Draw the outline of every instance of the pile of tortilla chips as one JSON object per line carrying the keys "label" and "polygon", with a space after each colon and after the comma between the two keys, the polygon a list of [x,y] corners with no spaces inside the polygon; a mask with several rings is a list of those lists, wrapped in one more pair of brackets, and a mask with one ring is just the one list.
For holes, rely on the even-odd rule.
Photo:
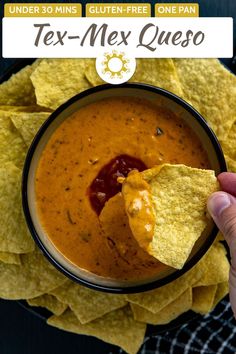
{"label": "pile of tortilla chips", "polygon": [[[25,224],[21,206],[21,172],[27,150],[36,132],[52,111],[75,94],[92,86],[102,83],[96,72],[93,59],[47,59],[35,61],[33,65],[27,66],[0,86],[0,226],[0,297],[6,299],[26,299],[30,305],[45,307],[54,314],[48,320],[49,324],[71,332],[95,336],[103,340],[121,347],[128,353],[133,354],[137,353],[144,339],[147,324],[166,324],[190,309],[201,314],[207,314],[228,292],[228,282],[229,264],[220,235],[211,248],[195,267],[176,280],[160,288],[139,294],[117,295],[95,292],[70,281],[49,263],[34,244]],[[145,82],[164,88],[182,97],[195,107],[205,118],[215,132],[223,147],[229,170],[236,171],[236,77],[224,68],[216,59],[138,59],[136,72],[131,81]]]}

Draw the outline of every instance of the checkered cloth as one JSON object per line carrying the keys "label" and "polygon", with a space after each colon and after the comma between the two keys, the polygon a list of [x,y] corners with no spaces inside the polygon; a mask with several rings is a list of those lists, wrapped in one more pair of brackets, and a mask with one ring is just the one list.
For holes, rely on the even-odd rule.
{"label": "checkered cloth", "polygon": [[[211,313],[203,317],[198,318],[188,323],[183,325],[177,329],[169,331],[146,340],[139,353],[140,354],[197,354],[195,353],[204,354],[236,354],[236,321],[234,318],[230,305],[228,296],[222,301],[221,301]],[[125,354],[121,349],[118,354]]]}

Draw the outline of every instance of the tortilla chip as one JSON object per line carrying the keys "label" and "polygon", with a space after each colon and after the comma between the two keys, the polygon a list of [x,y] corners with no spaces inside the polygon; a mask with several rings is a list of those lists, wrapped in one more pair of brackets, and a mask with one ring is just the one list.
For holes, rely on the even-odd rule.
{"label": "tortilla chip", "polygon": [[66,310],[68,306],[65,304],[61,302],[55,297],[52,295],[46,294],[41,295],[41,296],[27,300],[27,302],[30,306],[39,307],[43,307],[47,309],[57,316],[59,316]]}
{"label": "tortilla chip", "polygon": [[183,91],[184,97],[187,100],[202,114],[216,134],[218,139],[222,140],[226,139],[230,129],[235,120],[236,114],[236,77],[231,73],[216,59],[195,59],[174,59],[174,63],[176,68]]}
{"label": "tortilla chip", "polygon": [[206,286],[213,285],[224,282],[228,282],[230,265],[226,255],[226,251],[223,245],[220,242],[213,244],[207,253],[201,261],[202,265],[203,274],[201,278],[194,286]]}
{"label": "tortilla chip", "polygon": [[92,60],[90,59],[43,59],[30,77],[34,86],[38,105],[49,108],[54,110],[73,96],[91,87],[84,74],[86,64]]}
{"label": "tortilla chip", "polygon": [[[122,193],[124,197],[126,210],[129,218],[129,223],[134,236],[142,248],[145,247],[146,251],[161,262],[177,269],[181,269],[187,260],[196,241],[201,235],[208,223],[206,203],[209,195],[213,192],[219,190],[219,184],[215,176],[214,171],[208,170],[204,170],[188,167],[184,165],[175,165],[165,164],[144,171],[140,173],[136,171],[130,174],[124,181],[122,187]],[[151,212],[147,213],[145,218],[143,215],[143,208],[140,208],[138,204],[139,200],[141,205],[145,205],[145,209],[152,209],[153,228],[150,241],[144,242],[145,232],[147,224],[152,225],[149,220]]]}
{"label": "tortilla chip", "polygon": [[137,305],[131,304],[131,308],[133,312],[134,318],[135,320],[146,323],[156,325],[161,325],[166,324],[178,317],[178,316],[191,309],[192,303],[192,290],[193,289],[189,288],[181,295],[160,311],[155,314]]}
{"label": "tortilla chip", "polygon": [[25,67],[17,73],[12,75],[9,80],[5,82],[0,85],[0,105],[9,105],[22,106],[35,105],[36,101],[35,93],[34,88],[30,79],[30,76],[39,63],[41,61],[37,60],[32,64]]}
{"label": "tortilla chip", "polygon": [[100,85],[105,84],[105,81],[101,79],[97,72],[96,67],[96,60],[94,59],[92,59],[91,62],[85,65],[85,71],[84,73],[86,78],[91,85],[92,86],[96,86]]}
{"label": "tortilla chip", "polygon": [[34,137],[38,131],[39,129],[48,117],[49,117],[50,113],[46,112],[30,113],[19,112],[17,113],[12,113],[11,115],[11,119],[14,125],[21,135],[24,141],[27,146],[31,146],[30,145]]}
{"label": "tortilla chip", "polygon": [[2,262],[8,264],[15,264],[20,265],[21,263],[20,256],[21,255],[12,253],[6,252],[0,252],[0,262]]}
{"label": "tortilla chip", "polygon": [[193,299],[192,310],[197,313],[204,314],[206,314],[211,311],[213,304],[217,288],[217,285],[212,285],[208,286],[202,286],[193,288]]}
{"label": "tortilla chip", "polygon": [[20,112],[30,112],[28,113],[37,112],[44,112],[45,110],[49,112],[51,112],[51,110],[41,107],[37,105],[29,106],[16,106],[4,105],[0,105],[0,111]]}
{"label": "tortilla chip", "polygon": [[13,163],[18,167],[22,167],[23,165],[27,149],[27,148],[21,136],[15,127],[10,119],[12,113],[5,111],[0,111],[0,166],[7,162],[11,161]]}
{"label": "tortilla chip", "polygon": [[217,288],[213,304],[212,309],[229,293],[229,284],[228,282],[229,281],[217,284]]}
{"label": "tortilla chip", "polygon": [[225,159],[227,164],[227,169],[229,172],[233,172],[236,173],[236,161],[229,157],[230,156],[225,155]]}
{"label": "tortilla chip", "polygon": [[190,287],[198,281],[201,277],[203,273],[202,268],[202,259],[197,265],[180,277],[164,286],[153,290],[141,293],[134,294],[130,294],[126,295],[127,300],[132,303],[140,306],[146,309],[155,314],[160,311],[181,295]]}
{"label": "tortilla chip", "polygon": [[26,253],[34,250],[34,243],[26,225],[21,205],[21,170],[19,169],[11,163],[3,164],[0,169],[0,223],[1,227],[0,232],[0,251],[4,252],[19,253]]}
{"label": "tortilla chip", "polygon": [[51,292],[58,300],[68,305],[77,317],[81,324],[84,324],[92,321],[104,315],[109,312],[125,306],[127,303],[123,295],[117,295],[94,291],[90,289],[71,282],[59,288],[55,289]]}
{"label": "tortilla chip", "polygon": [[[133,76],[129,81],[134,82],[140,82],[160,87],[170,91],[180,96],[183,96],[183,92],[180,84],[176,70],[172,59],[137,59],[136,62],[137,63],[136,70]],[[104,84],[104,82],[97,73],[95,66],[95,61],[88,65],[87,65],[85,69],[85,73],[86,77],[93,87],[94,86]]]}
{"label": "tortilla chip", "polygon": [[143,342],[146,329],[146,324],[135,321],[133,318],[132,312],[128,306],[112,312],[94,321],[87,324],[82,325],[71,310],[67,310],[64,314],[58,317],[57,316],[53,316],[48,319],[47,323],[58,328],[75,333],[94,336],[109,343],[119,346],[125,351],[130,354],[136,354]]}
{"label": "tortilla chip", "polygon": [[[231,127],[231,129],[230,129],[226,139],[222,141],[221,142],[221,146],[225,154],[229,157],[235,161],[236,161],[236,120],[233,125]],[[235,111],[235,115],[236,117],[236,113]]]}
{"label": "tortilla chip", "polygon": [[177,72],[172,59],[166,58],[168,59],[163,59],[157,58],[159,59],[148,58],[150,59],[137,59],[137,65],[136,70],[133,76],[130,81],[135,82],[141,82],[149,84],[163,88],[180,96],[183,94],[182,88],[179,80]]}
{"label": "tortilla chip", "polygon": [[224,241],[225,240],[223,234],[220,232],[218,232],[217,236],[214,242],[216,243],[220,241]]}
{"label": "tortilla chip", "polygon": [[28,299],[39,296],[46,293],[63,284],[67,279],[58,271],[50,263],[37,249],[36,251],[21,256],[21,265],[17,265],[0,263],[0,298],[15,300],[22,299]]}

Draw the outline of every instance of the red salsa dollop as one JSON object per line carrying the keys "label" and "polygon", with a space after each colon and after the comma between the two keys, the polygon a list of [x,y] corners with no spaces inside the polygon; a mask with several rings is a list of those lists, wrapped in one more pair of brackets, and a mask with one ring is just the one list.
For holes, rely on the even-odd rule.
{"label": "red salsa dollop", "polygon": [[117,156],[113,159],[101,169],[96,177],[92,182],[89,188],[88,192],[91,205],[95,212],[99,215],[104,206],[106,201],[108,200],[120,191],[121,191],[121,184],[117,182],[117,177],[127,177],[128,173],[132,170],[136,169],[140,171],[147,169],[146,165],[139,159],[133,157],[125,154]]}

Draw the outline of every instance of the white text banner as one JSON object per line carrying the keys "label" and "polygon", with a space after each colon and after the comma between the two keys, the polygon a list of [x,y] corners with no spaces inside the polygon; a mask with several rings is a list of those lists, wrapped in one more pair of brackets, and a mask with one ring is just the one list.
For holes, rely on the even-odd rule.
{"label": "white text banner", "polygon": [[165,58],[172,57],[179,58],[183,57],[202,58],[233,57],[233,18],[228,18],[149,18],[81,18],[31,17],[27,18],[15,17],[4,17],[3,22],[3,57],[8,58],[83,58],[97,57],[99,52],[109,49],[116,49],[131,53],[134,58]]}

